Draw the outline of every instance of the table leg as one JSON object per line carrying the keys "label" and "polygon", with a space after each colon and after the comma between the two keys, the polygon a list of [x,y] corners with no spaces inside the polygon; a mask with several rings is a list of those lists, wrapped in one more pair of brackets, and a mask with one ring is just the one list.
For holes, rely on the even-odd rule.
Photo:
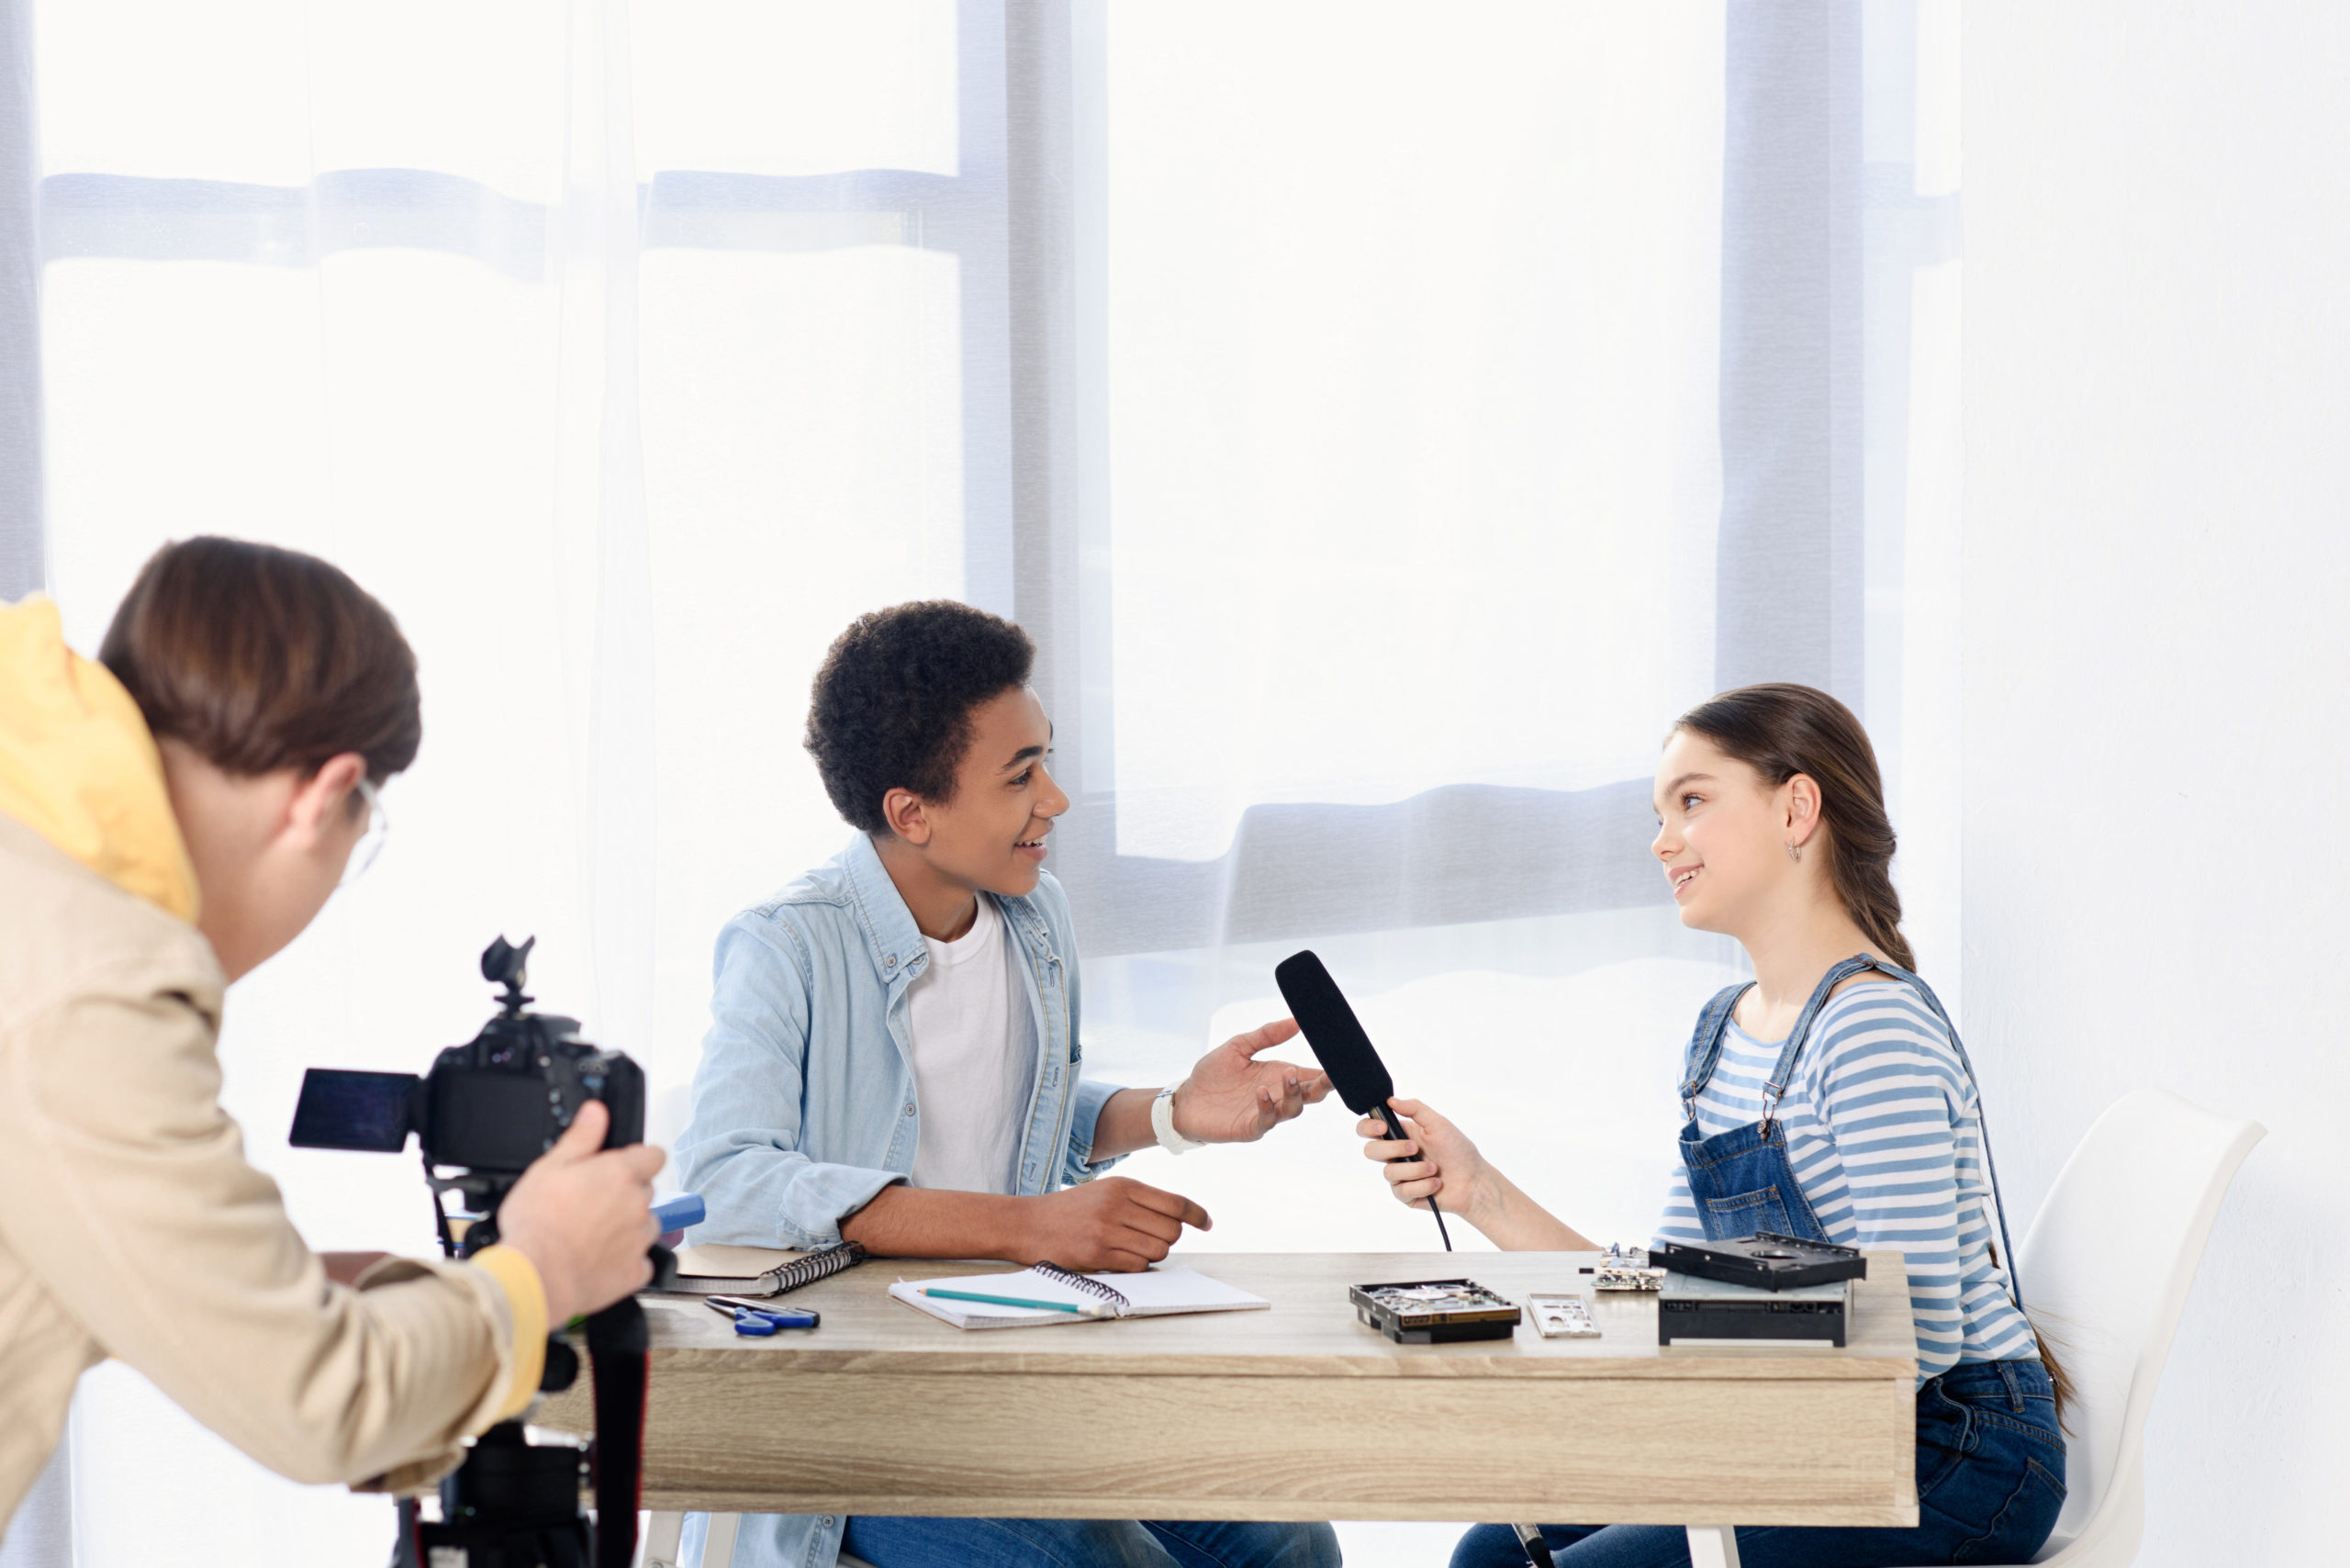
{"label": "table leg", "polygon": [[1734,1527],[1690,1525],[1686,1529],[1692,1568],[1740,1568],[1740,1558]]}

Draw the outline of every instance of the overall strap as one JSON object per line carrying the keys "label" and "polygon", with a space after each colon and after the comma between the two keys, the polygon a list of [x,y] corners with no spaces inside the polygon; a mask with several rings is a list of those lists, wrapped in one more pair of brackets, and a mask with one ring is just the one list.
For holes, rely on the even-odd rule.
{"label": "overall strap", "polygon": [[2020,1294],[2020,1266],[2009,1237],[2003,1197],[1998,1183],[1980,1086],[1958,1032],[1930,987],[1919,976],[1886,960],[1869,960],[1866,965],[1913,987],[1943,1025],[1970,1083],[1974,1083],[1977,1092],[1976,1114],[1986,1169],[2000,1234],[2000,1242],[2012,1298],[2019,1311],[2024,1310]]}
{"label": "overall strap", "polygon": [[1701,1013],[1687,1052],[1680,1093],[1687,1114],[1695,1120],[1695,1103],[1718,1066],[1724,1032],[1738,1002],[1755,982],[1749,981],[1724,989],[1711,999]]}
{"label": "overall strap", "polygon": [[1778,1104],[1792,1079],[1797,1059],[1817,1016],[1836,986],[1855,974],[1875,966],[1867,957],[1857,957],[1834,963],[1818,981],[1788,1036],[1779,1059],[1764,1090],[1764,1112],[1761,1124],[1766,1130],[1774,1123]]}

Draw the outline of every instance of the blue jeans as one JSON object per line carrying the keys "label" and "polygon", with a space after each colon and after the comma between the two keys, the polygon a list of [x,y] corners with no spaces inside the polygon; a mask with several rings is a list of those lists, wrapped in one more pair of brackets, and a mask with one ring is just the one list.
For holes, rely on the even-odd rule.
{"label": "blue jeans", "polygon": [[1334,1530],[1326,1524],[946,1518],[857,1516],[848,1520],[842,1549],[880,1568],[1337,1568],[1341,1559]]}
{"label": "blue jeans", "polygon": [[[2065,1501],[2065,1447],[2045,1369],[2036,1359],[1959,1364],[1919,1390],[1916,1460],[1920,1523],[1914,1529],[1741,1527],[1736,1532],[1742,1568],[1897,1568],[1942,1563],[2025,1563],[2044,1542]],[[1559,1568],[1687,1568],[1686,1532],[1677,1526],[1542,1527]],[[1451,1568],[1527,1568],[1528,1557],[1508,1527],[1483,1524],[1467,1532],[1452,1554]]]}

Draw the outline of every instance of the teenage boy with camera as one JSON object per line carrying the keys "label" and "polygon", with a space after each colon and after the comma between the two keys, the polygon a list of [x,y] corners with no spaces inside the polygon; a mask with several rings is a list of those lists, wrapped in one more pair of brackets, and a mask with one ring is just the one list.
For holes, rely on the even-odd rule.
{"label": "teenage boy with camera", "polygon": [[521,1410],[538,1388],[548,1326],[610,1305],[646,1282],[657,1148],[602,1149],[605,1108],[588,1103],[559,1143],[524,1173],[498,1213],[502,1240],[465,1264],[312,1253],[287,1219],[275,1184],[244,1160],[240,1129],[219,1106],[217,1044],[225,988],[297,936],[336,888],[373,818],[375,790],[413,760],[421,734],[415,658],[388,612],[331,565],[290,551],[209,537],[168,545],[149,562],[115,616],[95,665],[65,646],[55,606],[37,598],[0,608],[0,1533],[57,1442],[79,1374],[108,1355],[125,1361],[254,1459],[294,1479],[411,1490],[456,1463],[464,1439]]}
{"label": "teenage boy with camera", "polygon": [[[1080,1271],[1136,1270],[1166,1256],[1187,1225],[1207,1229],[1210,1216],[1187,1198],[1101,1172],[1120,1156],[1157,1142],[1174,1150],[1254,1139],[1328,1092],[1326,1078],[1259,1055],[1295,1035],[1287,1019],[1231,1039],[1202,1058],[1184,1082],[1164,1090],[1123,1088],[1080,1079],[1079,959],[1066,895],[1043,866],[1055,820],[1069,806],[1046,767],[1052,727],[1028,683],[1034,646],[1017,626],[960,603],[929,600],[863,616],[835,641],[815,681],[806,739],[832,801],[858,834],[842,853],[730,923],[718,939],[713,1013],[678,1160],[711,1215],[695,1240],[808,1249],[855,1239],[880,1255],[1056,1262]],[[744,1520],[736,1562],[828,1568],[844,1550],[881,1568],[930,1564],[1317,1565],[1337,1562],[1328,1525],[763,1516]],[[1091,1441],[1092,1434],[1038,1434],[1045,1443]]]}

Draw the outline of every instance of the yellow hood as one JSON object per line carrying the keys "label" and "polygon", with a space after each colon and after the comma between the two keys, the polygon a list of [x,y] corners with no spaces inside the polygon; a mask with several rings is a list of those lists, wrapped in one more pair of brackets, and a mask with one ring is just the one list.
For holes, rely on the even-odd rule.
{"label": "yellow hood", "polygon": [[197,887],[188,855],[170,806],[158,748],[134,700],[109,671],[66,647],[56,605],[37,596],[0,609],[0,811],[18,818],[67,855],[121,887],[190,922],[196,916]]}

